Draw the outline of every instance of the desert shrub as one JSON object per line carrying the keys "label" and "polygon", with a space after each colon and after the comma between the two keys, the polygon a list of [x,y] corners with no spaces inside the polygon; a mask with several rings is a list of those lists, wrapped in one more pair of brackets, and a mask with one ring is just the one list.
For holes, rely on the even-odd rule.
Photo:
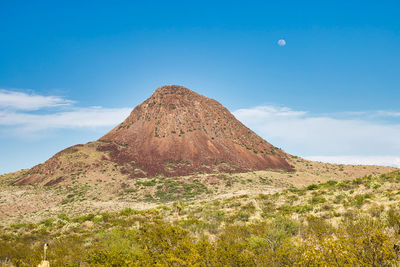
{"label": "desert shrub", "polygon": [[119,213],[120,216],[129,216],[133,214],[137,214],[139,212],[130,208],[126,208],[122,210]]}
{"label": "desert shrub", "polygon": [[62,213],[58,215],[57,218],[61,220],[68,221],[70,221],[70,219],[68,215],[64,213]]}
{"label": "desert shrub", "polygon": [[343,194],[340,194],[336,195],[333,201],[335,204],[340,204],[345,197],[345,195]]}
{"label": "desert shrub", "polygon": [[224,220],[226,216],[226,212],[222,210],[218,210],[214,212],[213,215],[213,219],[219,222],[225,221]]}
{"label": "desert shrub", "polygon": [[351,204],[354,205],[359,208],[362,207],[366,200],[367,199],[371,198],[371,195],[369,194],[360,194],[355,196],[354,196],[352,200],[351,199]]}
{"label": "desert shrub", "polygon": [[377,229],[367,228],[368,234],[359,235],[355,238],[342,231],[336,231],[335,236],[331,235],[322,239],[315,239],[310,237],[303,243],[304,247],[304,252],[299,263],[311,266],[344,266],[348,265],[355,266],[389,266],[395,263],[395,254],[392,248],[393,244],[389,240],[386,235]]}
{"label": "desert shrub", "polygon": [[387,224],[391,227],[399,234],[400,234],[400,211],[397,209],[393,207],[392,207],[388,210],[387,215]]}
{"label": "desert shrub", "polygon": [[152,180],[150,181],[136,182],[136,185],[149,186],[155,186],[157,182],[155,181],[157,180]]}
{"label": "desert shrub", "polygon": [[183,228],[192,232],[198,232],[202,230],[206,229],[207,225],[205,221],[195,218],[186,218],[188,219],[183,219],[177,222],[177,224]]}
{"label": "desert shrub", "polygon": [[323,197],[317,196],[313,196],[309,201],[310,204],[314,204],[325,203],[326,201],[327,200]]}
{"label": "desert shrub", "polygon": [[[312,197],[299,197],[297,205],[292,205],[292,194],[290,190],[270,195],[261,195],[256,198],[249,196],[233,197],[229,199],[191,203],[178,201],[166,206],[140,211],[133,210],[128,208],[118,212],[81,215],[75,218],[70,218],[64,214],[59,215],[57,219],[49,218],[37,224],[20,223],[2,227],[0,233],[0,264],[12,264],[16,266],[37,266],[42,257],[43,243],[50,243],[48,257],[52,266],[250,266],[396,266],[400,256],[397,243],[400,235],[400,210],[395,202],[386,212],[383,206],[373,205],[368,208],[364,203],[374,195],[353,193],[342,193],[332,198],[332,188],[338,189],[344,186],[354,189],[361,184],[368,185],[382,179],[381,183],[398,181],[399,173],[378,177],[368,177],[352,182],[326,183],[308,192],[303,188],[304,192]],[[172,181],[173,188],[179,191],[174,197],[184,197],[184,187],[181,182]],[[260,206],[263,218],[251,217],[257,210],[256,206]],[[332,203],[347,205],[347,210],[338,212],[342,205],[334,205]],[[316,216],[314,212],[325,211]],[[393,192],[388,193],[398,192],[395,186]],[[382,190],[381,197],[386,192]],[[166,214],[172,216],[164,218]]]}
{"label": "desert shrub", "polygon": [[284,215],[289,215],[294,212],[296,207],[289,205],[282,205],[277,208],[277,209],[279,212],[279,214]]}
{"label": "desert shrub", "polygon": [[[387,266],[395,263],[396,253],[393,248],[395,240],[390,238],[384,231],[385,224],[381,221],[358,216],[350,220],[345,218],[336,228],[320,217],[308,216],[305,225],[283,216],[277,216],[271,220],[247,224],[229,224],[215,233],[215,242],[200,234],[200,238],[196,238],[189,232],[202,233],[208,226],[206,222],[193,218],[180,220],[176,225],[158,220],[142,221],[140,228],[129,228],[129,226],[120,226],[102,230],[97,233],[69,235],[51,242],[48,257],[53,266],[77,266],[86,264],[92,266],[183,266],[191,265],[210,266],[282,266],[305,265],[312,266],[319,265],[328,266],[332,265],[341,266],[345,265],[362,266]],[[15,265],[26,266],[36,265],[41,259],[43,238],[33,242],[23,242],[18,238],[0,242],[0,260],[11,259]],[[396,225],[396,216],[394,212],[390,218],[391,225]],[[138,213],[127,216],[121,215],[126,220]]]}
{"label": "desert shrub", "polygon": [[312,215],[307,217],[306,222],[307,220],[307,224],[305,227],[304,232],[318,238],[322,238],[324,236],[332,233],[333,229],[333,227],[324,219],[320,217],[312,216]]}
{"label": "desert shrub", "polygon": [[207,187],[201,183],[197,180],[192,183],[184,183],[179,181],[169,180],[162,180],[157,188],[155,195],[156,198],[161,201],[171,201],[183,199],[189,199],[202,194],[203,193],[207,193],[208,191]]}
{"label": "desert shrub", "polygon": [[327,211],[334,209],[333,208],[333,206],[329,204],[323,204],[321,207],[322,210]]}
{"label": "desert shrub", "polygon": [[120,251],[110,250],[95,250],[87,255],[86,262],[91,266],[151,266],[145,259],[142,255],[138,255],[133,253],[124,253]]}
{"label": "desert shrub", "polygon": [[269,232],[268,230],[267,235],[271,241],[276,249],[278,243],[279,246],[285,240],[296,235],[298,232],[300,228],[300,224],[297,222],[293,220],[286,217],[280,216],[279,216],[274,219],[270,225]]}
{"label": "desert shrub", "polygon": [[249,220],[250,216],[251,215],[247,212],[243,210],[240,210],[229,217],[227,218],[227,222],[233,223],[235,221],[243,221],[247,222]]}
{"label": "desert shrub", "polygon": [[275,212],[277,208],[275,202],[270,200],[264,200],[262,203],[262,210],[264,214],[267,214]]}
{"label": "desert shrub", "polygon": [[83,216],[73,218],[73,220],[71,221],[78,223],[82,223],[86,221],[90,221],[94,219],[93,218],[96,216],[93,214],[89,214],[85,215],[81,215]]}
{"label": "desert shrub", "polygon": [[193,239],[189,236],[189,232],[179,227],[168,224],[158,223],[153,224],[145,224],[140,228],[136,239],[141,248],[146,250],[146,251],[150,257],[150,262],[156,265],[193,265],[198,260],[199,256],[194,246]]}
{"label": "desert shrub", "polygon": [[330,180],[326,182],[326,185],[330,187],[334,187],[338,182],[334,180]]}
{"label": "desert shrub", "polygon": [[39,224],[41,224],[47,227],[49,227],[53,226],[53,225],[55,221],[55,219],[49,218],[50,219],[46,219],[40,222]]}
{"label": "desert shrub", "polygon": [[374,217],[380,217],[384,210],[384,206],[382,205],[377,205],[375,204],[371,206],[368,210],[369,214]]}
{"label": "desert shrub", "polygon": [[351,181],[353,182],[350,182],[354,185],[359,185],[363,184],[364,180],[363,178],[357,178]]}
{"label": "desert shrub", "polygon": [[339,212],[334,211],[333,214],[334,217],[340,217],[341,215],[341,213]]}
{"label": "desert shrub", "polygon": [[307,186],[307,190],[313,190],[318,189],[318,185],[314,184],[310,184],[312,185]]}
{"label": "desert shrub", "polygon": [[308,212],[313,211],[314,207],[315,206],[306,204],[304,205],[294,206],[294,211],[301,214]]}
{"label": "desert shrub", "polygon": [[355,186],[353,185],[351,185],[349,181],[340,181],[342,182],[338,182],[336,186],[338,190],[342,190],[346,191],[351,189]]}
{"label": "desert shrub", "polygon": [[31,223],[14,223],[16,224],[11,224],[10,227],[14,229],[20,229],[31,230],[35,228],[36,226],[35,224]]}
{"label": "desert shrub", "polygon": [[242,206],[241,205],[241,210],[244,210],[250,213],[254,213],[256,210],[256,208],[253,202],[248,202],[248,203]]}

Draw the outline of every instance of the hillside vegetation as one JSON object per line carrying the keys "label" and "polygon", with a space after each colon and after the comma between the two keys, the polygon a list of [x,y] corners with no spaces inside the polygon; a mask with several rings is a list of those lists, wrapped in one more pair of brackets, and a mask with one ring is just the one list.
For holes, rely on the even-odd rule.
{"label": "hillside vegetation", "polygon": [[[372,175],[350,180],[334,180],[297,187],[289,185],[282,189],[262,194],[244,194],[217,199],[190,200],[190,195],[180,201],[155,203],[153,208],[141,210],[125,208],[117,212],[101,212],[74,217],[62,213],[38,222],[21,222],[0,226],[0,261],[5,265],[33,266],[40,263],[43,243],[49,243],[48,258],[52,266],[182,266],[186,265],[201,266],[316,266],[399,266],[400,259],[400,170],[388,174]],[[159,181],[146,181],[141,186],[158,186]],[[209,189],[199,185],[194,189],[206,194]],[[159,195],[165,198],[169,195]]]}
{"label": "hillside vegetation", "polygon": [[[113,165],[106,165],[87,170],[77,169],[73,171],[72,175],[59,184],[49,186],[41,185],[14,185],[15,181],[20,179],[28,170],[22,170],[11,174],[0,175],[0,225],[7,225],[21,221],[36,223],[41,220],[57,217],[58,214],[65,213],[72,217],[84,214],[102,212],[115,212],[127,207],[139,210],[153,208],[161,204],[169,205],[174,201],[208,201],[246,194],[250,196],[275,193],[291,187],[300,187],[332,180],[340,181],[353,179],[367,175],[376,175],[391,172],[396,168],[379,166],[341,165],[322,163],[309,161],[293,156],[287,160],[296,170],[289,172],[282,170],[268,170],[240,173],[225,173],[221,172],[207,173],[198,172],[188,176],[172,177],[133,177],[129,174],[122,175]],[[73,168],[98,157],[99,155],[80,146],[75,153],[70,153],[66,159]],[[185,164],[183,163],[169,162],[169,165]]]}

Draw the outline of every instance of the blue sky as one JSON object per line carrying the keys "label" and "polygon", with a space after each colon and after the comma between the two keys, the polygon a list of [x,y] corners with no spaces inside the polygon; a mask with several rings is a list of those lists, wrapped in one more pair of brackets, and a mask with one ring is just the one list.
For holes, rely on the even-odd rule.
{"label": "blue sky", "polygon": [[[400,4],[395,1],[39,1],[0,1],[0,148],[0,173],[26,168],[43,161],[65,147],[97,139],[128,115],[129,110],[149,97],[156,88],[165,84],[179,84],[219,101],[229,109],[243,122],[270,142],[290,153],[310,158],[334,162],[382,164],[400,166],[400,109],[398,104],[400,97],[400,22],[398,18]],[[277,45],[280,39],[286,40],[286,46]]]}

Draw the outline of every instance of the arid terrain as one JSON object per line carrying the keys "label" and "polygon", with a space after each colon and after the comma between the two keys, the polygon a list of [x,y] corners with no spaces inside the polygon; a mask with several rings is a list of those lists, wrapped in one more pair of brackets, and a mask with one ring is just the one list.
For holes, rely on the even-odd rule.
{"label": "arid terrain", "polygon": [[[400,220],[400,175],[398,169],[392,167],[330,164],[310,161],[288,154],[265,141],[241,123],[225,108],[217,102],[180,86],[167,86],[157,89],[151,97],[134,109],[127,119],[98,140],[65,149],[43,163],[32,168],[0,176],[0,263],[7,265],[36,265],[40,260],[40,245],[47,241],[53,248],[49,255],[55,266],[79,266],[82,262],[83,266],[190,265],[200,262],[199,266],[279,266],[296,264],[305,265],[354,265],[395,264],[400,256],[398,249]],[[345,244],[346,239],[365,241],[358,243]],[[334,253],[346,253],[336,260]],[[366,254],[362,257],[357,256],[358,251]],[[84,253],[78,253],[84,247]]]}
{"label": "arid terrain", "polygon": [[[203,201],[226,198],[237,195],[256,195],[260,193],[267,194],[284,190],[288,188],[307,186],[311,184],[326,182],[330,180],[340,181],[353,179],[367,175],[374,175],[387,173],[397,169],[389,167],[354,165],[339,165],[322,163],[304,160],[298,157],[293,157],[288,160],[296,171],[289,172],[281,170],[269,170],[240,173],[228,173],[218,172],[209,174],[203,173],[188,176],[170,177],[131,177],[127,175],[116,174],[113,170],[113,165],[103,166],[95,172],[95,179],[86,176],[84,171],[73,173],[70,183],[57,186],[29,185],[16,186],[12,183],[27,170],[1,176],[0,207],[0,214],[1,224],[7,224],[21,220],[35,222],[47,218],[55,217],[60,213],[66,213],[75,216],[80,214],[104,211],[116,211],[128,207],[141,210],[182,200],[187,201]],[[86,149],[85,145],[77,150],[75,154],[82,155],[81,149]],[[88,161],[92,156],[83,156],[82,160]],[[66,154],[67,157],[73,158],[72,154]]]}

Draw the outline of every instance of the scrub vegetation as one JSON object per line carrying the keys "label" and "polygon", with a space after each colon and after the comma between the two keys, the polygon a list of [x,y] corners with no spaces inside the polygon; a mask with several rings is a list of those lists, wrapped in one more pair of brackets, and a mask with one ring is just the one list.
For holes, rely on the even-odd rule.
{"label": "scrub vegetation", "polygon": [[0,226],[0,262],[4,265],[35,266],[42,260],[42,243],[49,243],[48,258],[52,266],[259,266],[397,266],[400,262],[400,170],[391,173],[340,181],[332,180],[300,187],[291,186],[279,191],[253,195],[244,194],[212,200],[191,200],[194,192],[206,192],[206,188],[196,181],[187,185],[160,180],[140,181],[140,187],[155,187],[150,196],[159,199],[153,208],[142,210],[125,208],[117,212],[101,212],[72,217],[64,213],[38,222],[20,222]]}

